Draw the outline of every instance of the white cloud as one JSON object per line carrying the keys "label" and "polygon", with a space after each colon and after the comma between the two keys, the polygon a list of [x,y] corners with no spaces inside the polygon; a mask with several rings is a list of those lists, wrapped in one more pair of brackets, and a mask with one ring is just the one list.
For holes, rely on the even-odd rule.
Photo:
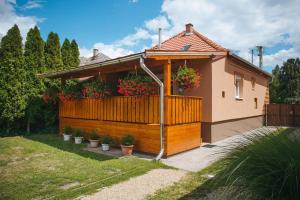
{"label": "white cloud", "polygon": [[86,48],[80,48],[80,56],[89,57],[91,57],[93,52],[92,52],[94,48],[98,49],[101,53],[103,53],[111,58],[114,58],[118,57],[123,56],[134,53],[133,51],[120,47],[119,45],[113,44],[95,43],[97,44],[94,44],[93,48],[90,49]]}
{"label": "white cloud", "polygon": [[146,28],[151,31],[157,31],[159,27],[160,28],[165,29],[171,28],[169,27],[171,26],[168,20],[165,16],[161,15],[162,16],[159,16],[153,19],[146,21],[145,24]]}
{"label": "white cloud", "polygon": [[[282,44],[293,47],[289,49],[282,49],[271,55],[265,55],[264,62],[264,66],[274,66],[291,57],[300,55],[300,26],[297,26],[300,20],[300,14],[299,10],[300,0],[254,0],[250,1],[244,0],[240,1],[230,0],[225,1],[221,0],[165,0],[161,7],[161,12],[157,17],[145,21],[134,33],[114,42],[110,45],[122,49],[124,53],[132,52],[128,48],[142,49],[149,45],[145,45],[145,41],[151,41],[153,46],[158,43],[157,30],[159,27],[163,28],[162,35],[163,40],[182,31],[186,23],[192,23],[195,29],[225,47],[239,52],[239,55],[249,60],[251,59],[249,50],[260,44],[268,49]],[[253,63],[257,64],[257,58],[256,56]]]}
{"label": "white cloud", "polygon": [[43,7],[42,3],[45,1],[39,0],[28,0],[26,4],[23,6],[22,5],[22,9],[27,10],[32,9],[39,8]]}
{"label": "white cloud", "polygon": [[0,0],[0,25],[1,23],[0,30],[0,37],[6,34],[9,29],[15,24],[17,24],[18,25],[21,32],[23,38],[25,38],[26,34],[30,28],[34,27],[38,22],[42,21],[42,19],[34,17],[35,16],[23,16],[16,14],[15,8],[16,4],[16,0]]}

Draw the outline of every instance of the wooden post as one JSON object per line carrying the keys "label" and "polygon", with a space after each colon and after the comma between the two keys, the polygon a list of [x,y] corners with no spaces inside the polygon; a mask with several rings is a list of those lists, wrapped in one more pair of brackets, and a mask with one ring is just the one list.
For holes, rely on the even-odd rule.
{"label": "wooden post", "polygon": [[170,111],[169,100],[171,93],[171,60],[168,60],[164,65],[164,94],[165,98],[164,103],[164,121],[165,125],[171,124],[170,123]]}
{"label": "wooden post", "polygon": [[168,60],[167,63],[164,64],[164,95],[167,96],[171,95],[171,60]]}

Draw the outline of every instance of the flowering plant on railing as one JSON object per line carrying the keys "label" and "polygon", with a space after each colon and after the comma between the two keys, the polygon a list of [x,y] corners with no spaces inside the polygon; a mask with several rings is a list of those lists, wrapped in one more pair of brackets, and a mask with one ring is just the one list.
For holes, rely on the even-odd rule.
{"label": "flowering plant on railing", "polygon": [[88,83],[83,84],[82,92],[82,96],[84,97],[88,97],[97,98],[97,99],[106,97],[111,95],[111,90],[108,84],[105,82],[101,80],[93,80],[90,82],[86,82]]}
{"label": "flowering plant on railing", "polygon": [[45,92],[44,93],[43,95],[42,93],[42,99],[46,104],[51,103],[55,103],[57,102],[58,94],[57,96],[58,92],[58,89],[54,87],[51,87],[47,88]]}
{"label": "flowering plant on railing", "polygon": [[199,72],[197,72],[192,68],[189,67],[185,65],[184,66],[180,66],[177,72],[173,78],[173,84],[177,85],[181,94],[186,90],[199,87],[200,83],[200,76]]}
{"label": "flowering plant on railing", "polygon": [[151,78],[151,77],[143,75],[129,75],[123,79],[119,79],[118,82],[118,93],[119,93],[125,96],[147,96],[151,95],[158,94],[158,88],[156,84]]}

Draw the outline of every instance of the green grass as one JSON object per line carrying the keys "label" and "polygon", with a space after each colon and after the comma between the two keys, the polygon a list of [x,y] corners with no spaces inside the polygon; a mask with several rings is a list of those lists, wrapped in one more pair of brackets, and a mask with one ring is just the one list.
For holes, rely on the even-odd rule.
{"label": "green grass", "polygon": [[[257,132],[256,137],[246,137],[247,143],[238,143],[231,149],[225,149],[233,151],[228,156],[205,169],[196,173],[191,173],[182,181],[159,191],[154,195],[148,198],[150,200],[169,199],[167,200],[178,199],[198,199],[210,195],[210,199],[230,200],[237,199],[290,199],[288,200],[300,199],[300,135],[294,140],[291,133],[295,129],[283,129],[270,133]],[[212,179],[209,180],[202,175],[210,173],[217,175]]]}
{"label": "green grass", "polygon": [[[84,145],[76,145],[71,142],[65,142],[59,137],[55,135],[45,134],[26,137],[19,137],[21,136],[0,138],[0,199],[71,199],[81,195],[96,192],[97,189],[123,181],[131,177],[143,174],[152,169],[164,167],[161,163],[142,160],[134,157],[118,159],[114,157],[104,155],[86,151],[83,150]],[[80,185],[75,186],[68,189],[62,189],[62,186],[79,181]]]}

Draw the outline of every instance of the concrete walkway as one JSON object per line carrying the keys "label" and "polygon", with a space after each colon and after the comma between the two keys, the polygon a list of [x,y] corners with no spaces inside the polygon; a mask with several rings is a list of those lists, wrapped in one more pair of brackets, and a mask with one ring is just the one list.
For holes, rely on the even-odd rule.
{"label": "concrete walkway", "polygon": [[236,145],[244,140],[245,140],[245,135],[253,135],[259,132],[273,131],[277,128],[271,127],[265,127],[246,132],[240,135],[233,136],[229,138],[213,143],[209,144],[204,144],[199,148],[194,149],[177,155],[172,156],[166,159],[162,159],[162,162],[167,165],[180,169],[194,172],[199,171],[207,167],[216,161],[222,158]]}
{"label": "concrete walkway", "polygon": [[145,199],[148,195],[152,195],[158,190],[165,187],[169,186],[178,181],[187,173],[181,170],[167,169],[154,169],[143,175],[136,177],[134,177],[128,180],[112,186],[104,188],[94,194],[79,198],[77,199],[86,200],[116,200],[120,199],[125,200],[140,200]]}

